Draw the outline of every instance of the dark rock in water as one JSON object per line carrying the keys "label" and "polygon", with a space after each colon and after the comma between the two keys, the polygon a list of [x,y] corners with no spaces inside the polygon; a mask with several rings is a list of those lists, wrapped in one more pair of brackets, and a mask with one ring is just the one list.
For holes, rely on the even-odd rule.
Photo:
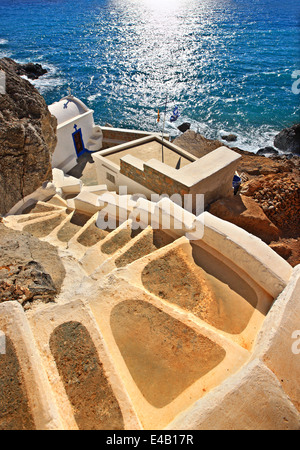
{"label": "dark rock in water", "polygon": [[39,188],[46,181],[52,181],[51,155],[54,151],[57,142],[56,131],[57,121],[55,117],[51,115],[44,99],[30,82],[20,77],[17,73],[18,64],[8,58],[2,58],[0,62],[0,69],[6,73],[6,93],[0,96],[0,202],[0,214],[4,215],[19,201]]}
{"label": "dark rock in water", "polygon": [[293,126],[285,129],[275,136],[274,141],[274,146],[281,150],[285,152],[290,152],[295,154],[300,155],[300,124],[297,124]]}
{"label": "dark rock in water", "polygon": [[48,71],[41,66],[40,64],[28,63],[26,64],[22,64],[24,65],[19,64],[16,71],[18,75],[26,75],[29,79],[34,80],[47,73]]}
{"label": "dark rock in water", "polygon": [[222,139],[227,141],[228,142],[235,142],[237,140],[237,136],[234,134],[230,134],[226,135],[222,135],[221,137]]}
{"label": "dark rock in water", "polygon": [[177,127],[179,131],[181,131],[183,133],[188,130],[190,129],[191,124],[186,122]]}
{"label": "dark rock in water", "polygon": [[2,61],[5,61],[10,67],[18,75],[23,75],[27,76],[27,78],[34,80],[47,73],[48,71],[39,64],[31,63],[20,64],[16,62],[10,58],[3,58]]}
{"label": "dark rock in water", "polygon": [[267,147],[259,149],[256,153],[258,155],[278,155],[278,151],[272,147],[268,146]]}

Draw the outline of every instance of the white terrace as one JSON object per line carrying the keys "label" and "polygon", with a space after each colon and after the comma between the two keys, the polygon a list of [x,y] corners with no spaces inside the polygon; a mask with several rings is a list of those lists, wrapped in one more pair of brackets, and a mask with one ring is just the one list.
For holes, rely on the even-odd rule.
{"label": "white terrace", "polygon": [[193,209],[195,213],[196,194],[204,194],[205,206],[219,198],[231,195],[232,191],[232,180],[241,156],[226,147],[221,147],[201,158],[197,158],[173,144],[155,135],[151,135],[108,149],[97,152],[92,156],[96,166],[98,184],[106,184],[109,190],[119,192],[120,186],[126,186],[130,194],[140,193],[150,199],[152,193],[172,195],[178,193],[182,196],[190,193],[193,198]]}
{"label": "white terrace", "polygon": [[[0,328],[5,334],[9,351],[0,357],[1,374],[8,382],[10,375],[5,368],[11,363],[18,367],[19,387],[28,400],[28,408],[19,412],[31,418],[28,427],[38,429],[171,429],[176,430],[216,429],[300,429],[299,357],[293,333],[299,326],[300,267],[293,268],[263,242],[245,231],[206,212],[196,217],[164,198],[157,204],[128,196],[126,203],[118,194],[107,193],[105,186],[83,186],[69,177],[60,178],[56,175],[58,193],[46,202],[39,202],[29,210],[3,218],[7,227],[28,232],[56,246],[67,273],[54,304],[41,304],[25,312],[17,301],[0,304]],[[116,228],[97,228],[108,213],[115,216]],[[13,391],[9,400],[19,402]],[[165,219],[170,221],[170,228],[164,227]],[[0,428],[6,420],[0,414]]]}

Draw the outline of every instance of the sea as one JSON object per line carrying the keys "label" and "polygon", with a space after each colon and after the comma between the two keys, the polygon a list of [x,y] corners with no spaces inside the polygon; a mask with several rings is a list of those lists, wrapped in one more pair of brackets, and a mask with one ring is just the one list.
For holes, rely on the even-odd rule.
{"label": "sea", "polygon": [[[64,0],[0,0],[0,57],[9,57],[21,63],[32,62],[40,64],[48,70],[47,74],[33,82],[45,99],[48,105],[68,94],[69,90],[94,110],[95,123],[103,126],[107,124],[117,127],[159,132],[166,131],[173,137],[180,135],[178,126],[185,122],[191,123],[191,129],[211,139],[219,139],[226,133],[236,134],[238,140],[231,145],[254,152],[263,147],[273,145],[274,136],[281,130],[300,121],[300,0]],[[181,116],[174,122],[169,121],[176,105]]]}

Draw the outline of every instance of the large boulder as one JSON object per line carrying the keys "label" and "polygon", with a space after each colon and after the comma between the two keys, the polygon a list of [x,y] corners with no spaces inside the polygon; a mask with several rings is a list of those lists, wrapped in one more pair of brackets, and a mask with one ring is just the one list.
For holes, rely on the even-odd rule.
{"label": "large boulder", "polygon": [[38,64],[30,62],[29,63],[21,64],[16,62],[10,58],[4,58],[4,59],[8,65],[9,64],[10,68],[17,74],[21,76],[25,75],[28,79],[34,80],[44,75],[48,72],[47,69],[43,68],[41,64]]}
{"label": "large boulder", "polygon": [[57,140],[56,135],[57,122],[55,117],[51,115],[44,99],[30,82],[22,78],[16,73],[17,67],[15,62],[7,58],[2,58],[0,62],[0,70],[5,71],[6,85],[6,93],[0,96],[0,214],[4,215],[19,201],[39,188],[44,182],[52,179],[51,160],[51,155],[55,149]]}
{"label": "large boulder", "polygon": [[233,142],[237,141],[237,135],[233,134],[234,133],[230,133],[228,134],[222,134],[221,137],[222,139],[227,141],[228,142]]}
{"label": "large boulder", "polygon": [[241,195],[237,195],[230,198],[223,198],[217,201],[210,206],[210,213],[211,213],[222,219],[230,222],[244,229],[250,233],[258,237],[268,244],[272,241],[278,240],[279,236],[279,230],[268,218],[258,204],[252,198]]}
{"label": "large boulder", "polygon": [[51,302],[55,300],[55,296],[59,293],[65,276],[65,270],[56,248],[49,243],[43,242],[28,233],[24,233],[9,229],[0,223],[0,245],[1,249],[0,260],[0,303],[7,301],[18,301],[26,310],[33,305],[42,302]]}
{"label": "large boulder", "polygon": [[277,227],[280,231],[281,235],[286,238],[295,238],[299,237],[300,223],[300,175],[299,170],[291,173],[280,173],[270,174],[266,176],[259,176],[244,183],[241,189],[241,194],[251,197],[262,209],[266,215]]}
{"label": "large boulder", "polygon": [[287,260],[292,267],[294,267],[300,264],[300,246],[299,239],[295,239],[283,238],[285,239],[280,239],[280,241],[270,243],[270,247],[283,258]]}
{"label": "large boulder", "polygon": [[295,154],[300,155],[300,124],[295,124],[294,126],[285,129],[275,136],[274,141],[274,145],[279,149],[285,152],[290,152]]}
{"label": "large boulder", "polygon": [[205,138],[204,136],[192,130],[188,130],[180,136],[175,139],[173,143],[179,147],[187,151],[193,155],[199,158],[224,145],[221,141],[217,140],[213,140]]}
{"label": "large boulder", "polygon": [[256,154],[259,155],[267,156],[278,155],[278,151],[272,147],[271,146],[267,146],[267,147],[262,148],[257,151]]}

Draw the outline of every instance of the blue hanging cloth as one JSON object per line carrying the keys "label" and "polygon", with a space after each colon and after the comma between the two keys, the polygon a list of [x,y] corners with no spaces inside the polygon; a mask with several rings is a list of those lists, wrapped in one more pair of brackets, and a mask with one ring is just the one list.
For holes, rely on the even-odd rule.
{"label": "blue hanging cloth", "polygon": [[233,178],[232,184],[233,188],[236,188],[240,186],[242,180],[241,179],[239,176],[235,174]]}
{"label": "blue hanging cloth", "polygon": [[172,116],[170,118],[170,122],[174,122],[179,118],[180,114],[177,106],[174,107],[176,108],[174,108]]}

